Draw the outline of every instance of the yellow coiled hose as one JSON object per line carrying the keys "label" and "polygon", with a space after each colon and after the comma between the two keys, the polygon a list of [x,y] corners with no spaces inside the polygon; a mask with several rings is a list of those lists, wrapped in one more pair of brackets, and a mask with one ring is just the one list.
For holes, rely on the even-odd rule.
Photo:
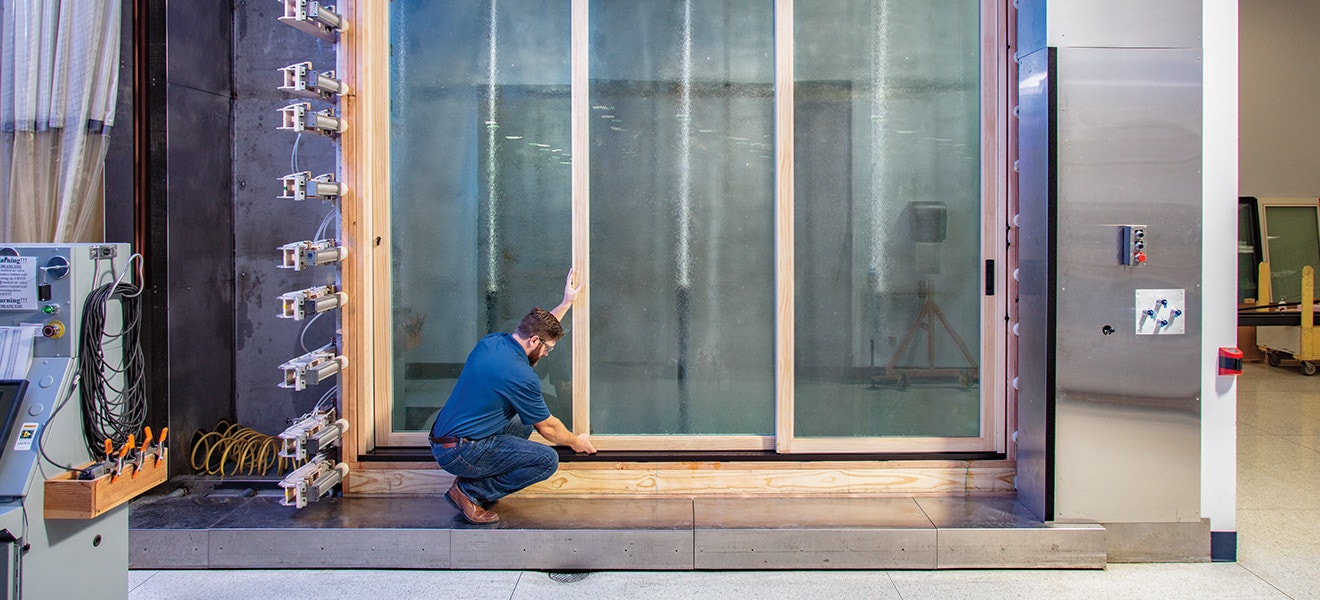
{"label": "yellow coiled hose", "polygon": [[191,465],[196,472],[212,475],[231,476],[243,472],[247,475],[266,475],[272,467],[277,467],[277,473],[282,473],[293,463],[291,459],[280,457],[281,442],[278,437],[264,434],[252,429],[220,420],[214,431],[202,433],[196,437],[191,454]]}

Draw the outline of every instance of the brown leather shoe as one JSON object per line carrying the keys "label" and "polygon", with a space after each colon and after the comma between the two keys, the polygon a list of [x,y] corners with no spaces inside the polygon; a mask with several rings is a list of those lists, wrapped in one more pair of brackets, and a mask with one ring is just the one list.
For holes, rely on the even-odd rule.
{"label": "brown leather shoe", "polygon": [[493,511],[487,510],[473,502],[459,489],[457,479],[445,495],[450,503],[462,513],[465,519],[474,524],[489,524],[497,522],[499,518],[498,514]]}

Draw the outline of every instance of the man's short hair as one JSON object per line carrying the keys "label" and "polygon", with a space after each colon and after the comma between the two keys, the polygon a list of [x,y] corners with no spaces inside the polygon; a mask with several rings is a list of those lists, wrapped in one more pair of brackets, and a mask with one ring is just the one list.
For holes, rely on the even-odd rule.
{"label": "man's short hair", "polygon": [[531,310],[522,320],[514,332],[523,339],[529,339],[534,336],[553,342],[558,340],[564,334],[560,321],[553,314],[540,307],[536,307]]}

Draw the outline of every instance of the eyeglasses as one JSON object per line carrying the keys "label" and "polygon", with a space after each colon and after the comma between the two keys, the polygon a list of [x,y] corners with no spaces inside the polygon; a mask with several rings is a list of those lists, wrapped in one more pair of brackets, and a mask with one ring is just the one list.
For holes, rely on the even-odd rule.
{"label": "eyeglasses", "polygon": [[554,350],[556,343],[547,343],[544,339],[538,338],[541,344],[545,348],[545,352],[547,355]]}

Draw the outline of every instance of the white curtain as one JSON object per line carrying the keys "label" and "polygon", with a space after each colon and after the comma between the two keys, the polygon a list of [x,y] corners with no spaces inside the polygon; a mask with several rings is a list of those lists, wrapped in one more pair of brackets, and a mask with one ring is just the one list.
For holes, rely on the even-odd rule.
{"label": "white curtain", "polygon": [[0,131],[0,242],[82,242],[103,240],[103,172],[109,132],[113,124],[118,75],[121,5],[119,0],[0,0]]}

